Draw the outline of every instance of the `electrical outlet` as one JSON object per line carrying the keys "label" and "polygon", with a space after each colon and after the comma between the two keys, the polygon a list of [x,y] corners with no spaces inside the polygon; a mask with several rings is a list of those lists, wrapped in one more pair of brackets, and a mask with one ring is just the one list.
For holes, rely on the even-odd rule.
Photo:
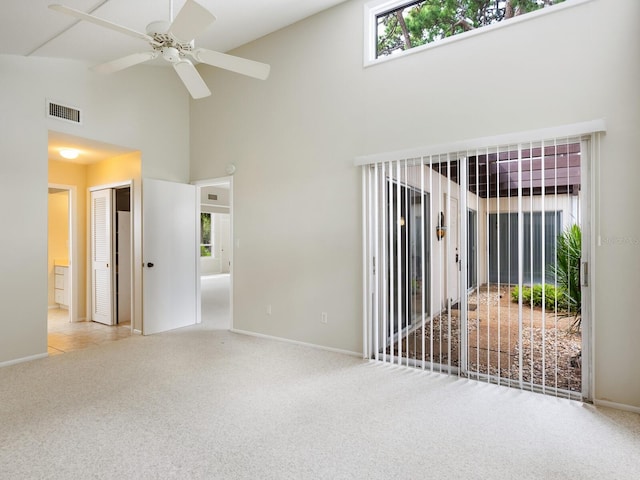
{"label": "electrical outlet", "polygon": [[321,315],[321,323],[326,324],[328,323],[328,317],[326,312],[322,312]]}
{"label": "electrical outlet", "polygon": [[267,315],[271,315],[272,313],[272,307],[270,303],[268,306],[267,304],[266,311]]}

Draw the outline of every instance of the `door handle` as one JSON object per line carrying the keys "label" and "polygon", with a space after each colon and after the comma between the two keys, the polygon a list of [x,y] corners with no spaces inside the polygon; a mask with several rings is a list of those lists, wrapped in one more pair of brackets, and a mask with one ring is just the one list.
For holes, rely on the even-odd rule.
{"label": "door handle", "polygon": [[154,267],[154,263],[153,263],[150,262],[145,265],[149,268],[150,268]]}

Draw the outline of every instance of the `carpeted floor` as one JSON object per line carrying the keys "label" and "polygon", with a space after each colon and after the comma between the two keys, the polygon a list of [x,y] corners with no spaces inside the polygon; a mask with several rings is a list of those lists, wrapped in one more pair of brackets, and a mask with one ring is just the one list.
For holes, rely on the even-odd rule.
{"label": "carpeted floor", "polygon": [[0,369],[0,479],[381,479],[640,479],[640,415],[632,414],[466,380],[368,362],[349,356],[215,329],[209,323],[148,337],[134,336],[119,341]]}

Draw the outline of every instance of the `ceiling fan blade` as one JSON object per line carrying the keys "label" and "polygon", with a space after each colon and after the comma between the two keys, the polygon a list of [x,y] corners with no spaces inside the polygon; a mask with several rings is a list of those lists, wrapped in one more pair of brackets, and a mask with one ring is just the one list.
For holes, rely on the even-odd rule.
{"label": "ceiling fan blade", "polygon": [[187,0],[186,2],[175,18],[169,29],[169,33],[176,39],[182,42],[189,42],[199,35],[212,23],[216,20],[216,17],[212,14],[204,7],[192,0]]}
{"label": "ceiling fan blade", "polygon": [[66,6],[58,4],[50,4],[49,8],[56,11],[70,15],[75,17],[106,28],[120,32],[133,37],[142,39],[149,42],[153,42],[153,38],[148,35],[108,21]]}
{"label": "ceiling fan blade", "polygon": [[97,65],[91,68],[94,71],[107,74],[116,72],[127,68],[156,58],[159,53],[155,51],[148,52],[136,53],[112,61]]}
{"label": "ceiling fan blade", "polygon": [[189,60],[184,59],[172,64],[175,70],[191,95],[195,99],[199,99],[211,95],[211,93],[204,81],[194,66]]}
{"label": "ceiling fan blade", "polygon": [[221,68],[262,80],[268,78],[270,71],[270,65],[226,54],[205,49],[197,49],[190,53],[197,61],[213,66]]}

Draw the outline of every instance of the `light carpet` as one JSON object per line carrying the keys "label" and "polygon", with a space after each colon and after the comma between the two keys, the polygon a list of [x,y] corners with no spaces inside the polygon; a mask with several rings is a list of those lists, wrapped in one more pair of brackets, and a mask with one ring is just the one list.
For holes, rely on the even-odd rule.
{"label": "light carpet", "polygon": [[135,336],[112,343],[0,369],[0,478],[5,479],[135,479],[599,479],[640,479],[640,415],[633,414],[462,379],[369,362],[341,354],[211,329],[204,325],[146,337]]}

